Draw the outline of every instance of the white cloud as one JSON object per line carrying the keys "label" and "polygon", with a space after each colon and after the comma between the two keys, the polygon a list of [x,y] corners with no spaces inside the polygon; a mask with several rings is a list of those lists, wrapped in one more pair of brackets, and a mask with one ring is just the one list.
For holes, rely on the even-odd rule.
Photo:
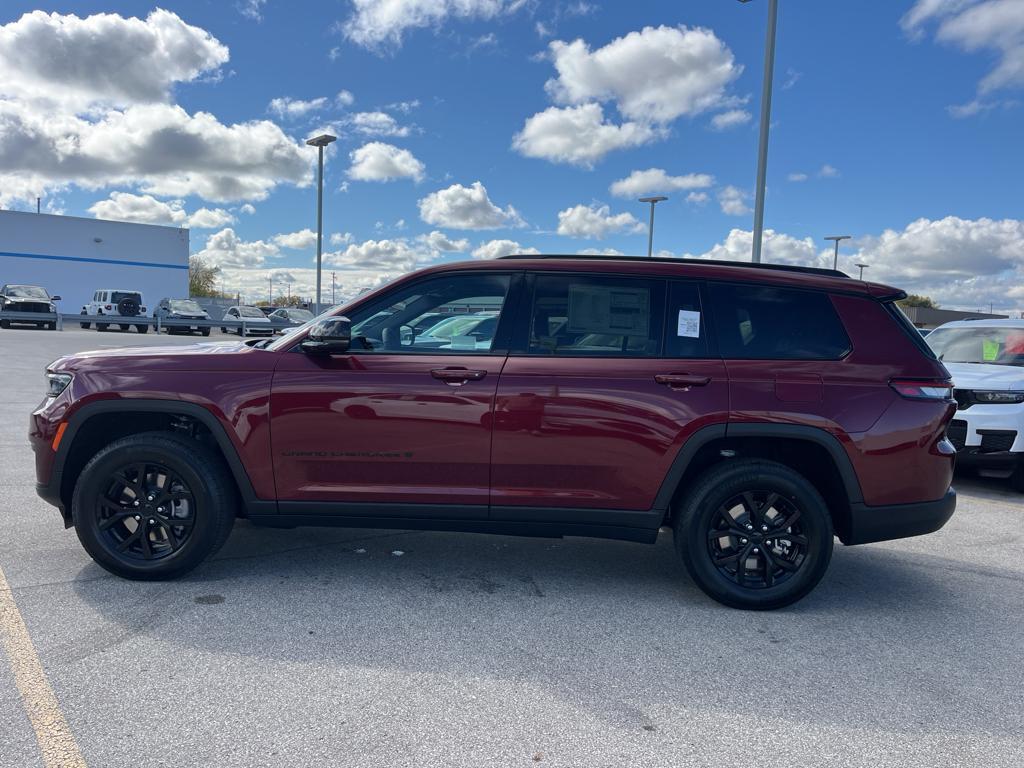
{"label": "white cloud", "polygon": [[468,187],[458,184],[454,184],[447,188],[434,192],[419,200],[420,217],[425,222],[436,226],[458,229],[477,230],[524,226],[524,222],[516,210],[510,205],[503,209],[494,204],[490,199],[486,189],[481,182],[477,181]]}
{"label": "white cloud", "polygon": [[821,168],[818,173],[819,176],[823,178],[835,178],[840,176],[839,171],[834,167],[828,164],[824,164]]}
{"label": "white cloud", "polygon": [[624,256],[625,254],[617,249],[613,248],[606,248],[602,249],[592,248],[578,250],[578,253],[583,255],[604,256]]}
{"label": "white cloud", "polygon": [[369,240],[359,243],[354,243],[342,250],[324,255],[324,263],[331,267],[345,269],[387,271],[402,273],[414,270],[429,256],[404,238],[391,239]]}
{"label": "white cloud", "polygon": [[314,248],[317,240],[317,233],[310,229],[306,228],[295,232],[278,234],[273,237],[274,244],[280,247],[295,250],[304,250]]}
{"label": "white cloud", "polygon": [[[1024,6],[1020,0],[919,0],[901,19],[902,28],[914,39],[924,36],[924,26],[937,21],[935,36],[937,41],[954,45],[969,53],[985,50],[996,52],[996,66],[982,78],[977,87],[978,95],[988,95],[999,90],[1024,85]],[[979,110],[954,113],[959,118],[976,114]]]}
{"label": "white cloud", "polygon": [[264,198],[280,182],[307,183],[310,177],[310,156],[269,120],[226,125],[207,112],[190,114],[177,105],[167,103],[173,83],[194,80],[228,60],[228,50],[204,30],[184,24],[175,14],[157,9],[144,20],[104,14],[84,18],[34,12],[0,28],[0,206],[74,184],[89,189],[118,185],[132,185],[149,194],[179,197],[195,194],[214,202]]}
{"label": "white cloud", "polygon": [[741,216],[749,214],[751,210],[746,203],[748,196],[746,193],[734,186],[729,185],[725,187],[718,192],[718,199],[722,212],[728,215]]}
{"label": "white cloud", "polygon": [[291,97],[279,97],[271,100],[268,106],[268,111],[283,119],[294,119],[302,117],[310,112],[323,109],[328,101],[326,97],[320,97],[309,100],[292,99]]}
{"label": "white cloud", "polygon": [[261,22],[263,18],[262,15],[262,7],[266,4],[267,0],[239,0],[236,6],[242,15],[254,21]]}
{"label": "white cloud", "polygon": [[251,204],[247,203],[240,206],[239,210],[240,212],[248,215],[252,215],[256,213],[256,208]]}
{"label": "white cloud", "polygon": [[425,167],[409,150],[399,148],[383,142],[370,142],[350,153],[351,166],[348,170],[348,176],[352,179],[362,181],[388,181],[404,178],[410,178],[418,182],[424,177]]}
{"label": "white cloud", "polygon": [[715,115],[711,120],[710,124],[713,129],[717,131],[723,131],[727,129],[748,123],[753,116],[748,111],[741,109],[733,109]]}
{"label": "white cloud", "polygon": [[470,246],[470,241],[466,238],[454,240],[439,231],[435,230],[429,233],[419,236],[418,240],[423,243],[433,252],[464,252],[468,250]]}
{"label": "white cloud", "polygon": [[709,195],[705,192],[690,192],[686,197],[686,201],[693,204],[702,205],[707,203],[709,199]]}
{"label": "white cloud", "polygon": [[685,115],[696,115],[726,102],[725,89],[742,71],[728,48],[710,29],[661,26],[644,28],[615,39],[605,46],[592,51],[587,43],[580,38],[572,42],[554,41],[549,44],[549,53],[559,76],[548,81],[546,88],[556,104],[577,105],[595,101],[613,100],[621,114],[631,120],[664,123]]}
{"label": "white cloud", "polygon": [[354,95],[349,91],[344,89],[339,91],[335,98],[335,103],[341,107],[346,107],[350,106],[354,103],[355,99]]}
{"label": "white cloud", "polygon": [[790,67],[786,69],[785,78],[781,86],[783,90],[788,90],[794,87],[802,77],[802,73]]}
{"label": "white cloud", "polygon": [[230,227],[209,236],[203,249],[195,253],[210,265],[222,267],[247,268],[262,267],[268,257],[278,256],[279,250],[275,244],[260,240],[248,242],[241,240]]}
{"label": "white cloud", "polygon": [[350,232],[339,233],[335,232],[330,235],[329,240],[330,244],[335,246],[340,245],[347,244],[353,241],[354,237]]}
{"label": "white cloud", "polygon": [[610,234],[625,231],[635,232],[643,230],[643,225],[630,213],[611,214],[609,206],[605,205],[601,206],[593,205],[587,206],[580,204],[558,212],[558,234],[577,238],[602,239]]}
{"label": "white cloud", "polygon": [[708,174],[700,173],[693,173],[677,176],[669,176],[663,168],[651,168],[646,170],[635,170],[627,177],[613,182],[610,186],[610,192],[617,197],[629,198],[664,193],[669,191],[699,189],[710,187],[714,182],[714,177]]}
{"label": "white cloud", "polygon": [[393,136],[404,137],[409,135],[410,129],[406,126],[400,126],[392,116],[383,112],[375,111],[373,112],[362,112],[352,115],[349,119],[350,124],[356,132],[368,135]]}
{"label": "white cloud", "polygon": [[[764,229],[762,241],[762,258],[767,263],[781,263],[811,266],[825,266],[818,262],[819,250],[811,237],[799,239],[770,229]],[[699,255],[685,254],[689,258],[704,258],[729,261],[750,261],[751,257],[753,237],[752,232],[733,228],[724,241],[712,247],[709,251]],[[831,267],[830,260],[827,266]]]}
{"label": "white cloud", "polygon": [[116,14],[98,14],[84,18],[71,15],[34,11],[0,27],[0,93],[7,96],[61,103],[80,108],[99,103],[120,106],[132,103],[167,101],[173,84],[193,80],[216,69],[228,60],[228,49],[205,30],[185,23],[174,12],[158,9],[151,12],[146,19],[125,18]]}
{"label": "white cloud", "polygon": [[160,201],[150,195],[139,195],[115,191],[105,200],[98,201],[88,208],[89,212],[99,219],[202,229],[211,229],[225,226],[234,222],[235,218],[231,213],[223,209],[215,209],[201,208],[190,215],[185,211],[183,200]]}
{"label": "white cloud", "polygon": [[507,239],[496,239],[488,241],[482,242],[472,253],[473,258],[480,259],[493,259],[515,254],[528,254],[535,255],[541,252],[535,248],[522,246],[519,242]]}
{"label": "white cloud", "polygon": [[787,175],[788,181],[793,182],[803,182],[809,179],[808,174],[801,172],[793,172]]}
{"label": "white cloud", "polygon": [[551,107],[527,119],[523,128],[513,139],[513,148],[526,157],[546,159],[552,162],[571,164],[589,168],[611,151],[644,144],[664,135],[661,130],[643,123],[627,122],[617,125],[605,121],[602,107],[597,102],[574,107]]}
{"label": "white cloud", "polygon": [[355,11],[343,26],[343,34],[353,42],[369,49],[394,48],[400,46],[404,35],[408,30],[419,28],[440,28],[450,18],[465,20],[476,19],[490,19],[504,12],[514,12],[525,4],[521,0],[351,0]]}

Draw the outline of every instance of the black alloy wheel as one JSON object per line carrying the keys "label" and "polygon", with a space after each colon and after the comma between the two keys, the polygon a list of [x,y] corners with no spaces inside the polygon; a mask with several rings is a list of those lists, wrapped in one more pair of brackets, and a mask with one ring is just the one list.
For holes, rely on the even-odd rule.
{"label": "black alloy wheel", "polygon": [[731,458],[712,466],[686,488],[673,520],[675,546],[693,580],[707,595],[730,607],[757,610],[775,609],[794,603],[809,593],[822,579],[830,561],[834,543],[831,515],[823,497],[809,479],[785,464],[756,458]]}
{"label": "black alloy wheel", "polygon": [[797,573],[806,560],[808,541],[802,532],[801,512],[792,501],[773,491],[765,490],[752,490],[736,495],[719,506],[711,518],[711,525],[707,533],[707,542],[712,562],[722,575],[745,588],[761,589],[782,584]]}
{"label": "black alloy wheel", "polygon": [[113,549],[127,557],[150,561],[164,558],[182,548],[187,542],[195,526],[197,507],[195,496],[180,474],[158,462],[137,462],[119,468],[110,473],[105,489],[98,494],[94,507],[98,528]]}

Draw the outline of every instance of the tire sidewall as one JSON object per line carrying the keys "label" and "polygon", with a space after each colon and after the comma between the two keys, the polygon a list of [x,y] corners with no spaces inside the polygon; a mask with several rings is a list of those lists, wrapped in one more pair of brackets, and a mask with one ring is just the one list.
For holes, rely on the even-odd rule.
{"label": "tire sidewall", "polygon": [[[786,467],[759,464],[757,468],[747,465],[724,471],[691,502],[680,516],[676,530],[677,547],[690,573],[701,588],[716,600],[733,607],[759,610],[778,608],[799,600],[814,588],[827,570],[833,547],[833,531],[827,507],[817,490],[803,477]],[[719,571],[712,562],[707,539],[712,517],[723,503],[745,491],[768,491],[778,493],[799,509],[802,533],[808,540],[807,554],[798,572],[779,585],[765,588],[742,587]]]}
{"label": "tire sidewall", "polygon": [[[164,446],[141,444],[135,440],[130,446],[115,444],[100,452],[84,469],[76,485],[73,497],[72,514],[77,535],[86,551],[104,568],[116,574],[138,579],[171,578],[194,568],[212,551],[217,541],[216,502],[208,490],[210,480],[198,454],[191,455],[182,450],[169,450]],[[116,553],[111,542],[99,528],[95,512],[95,500],[103,490],[112,473],[121,467],[138,462],[154,462],[162,464],[179,473],[191,492],[196,504],[194,526],[185,544],[169,556],[151,561],[125,557]]]}

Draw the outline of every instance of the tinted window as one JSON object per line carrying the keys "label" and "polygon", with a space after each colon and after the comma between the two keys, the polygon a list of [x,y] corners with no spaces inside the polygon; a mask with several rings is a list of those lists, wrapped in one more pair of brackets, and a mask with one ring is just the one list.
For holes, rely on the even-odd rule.
{"label": "tinted window", "polygon": [[745,285],[711,284],[711,300],[719,349],[723,357],[735,359],[838,359],[850,350],[850,342],[827,294],[819,292]]}
{"label": "tinted window", "polygon": [[698,287],[694,284],[683,282],[674,282],[670,284],[668,305],[666,331],[665,357],[674,358],[707,358],[707,333],[705,321],[701,308]]}
{"label": "tinted window", "polygon": [[566,274],[562,275],[540,275],[536,277],[529,315],[528,353],[532,355],[559,356],[623,356],[656,357],[660,354],[664,299],[664,283],[659,281]]}
{"label": "tinted window", "polygon": [[351,313],[353,343],[351,351],[360,352],[455,354],[491,353],[501,312],[511,282],[508,275],[479,275],[456,275],[419,282],[397,290],[381,300]]}

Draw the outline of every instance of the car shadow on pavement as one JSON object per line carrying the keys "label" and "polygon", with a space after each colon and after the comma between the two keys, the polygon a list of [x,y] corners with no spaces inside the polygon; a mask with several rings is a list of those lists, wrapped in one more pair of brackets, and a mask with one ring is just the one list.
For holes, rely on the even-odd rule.
{"label": "car shadow on pavement", "polygon": [[[927,704],[947,687],[974,692],[972,683],[1004,650],[996,638],[1013,635],[1021,606],[1021,577],[927,553],[868,546],[837,548],[829,574],[814,592],[795,606],[775,612],[742,612],[722,607],[704,596],[686,576],[666,531],[655,546],[596,540],[525,539],[452,533],[321,529],[271,530],[240,523],[219,557],[178,582],[144,583],[104,577],[96,565],[85,566],[73,588],[105,620],[103,628],[63,651],[70,662],[145,638],[209,653],[321,666],[325,678],[358,667],[414,675],[486,678],[539,686],[601,716],[643,718],[629,702],[640,689],[655,708],[687,692],[699,698],[687,706],[757,713],[782,679],[788,687],[786,719],[852,727],[876,725],[881,710],[922,731],[945,728],[939,706],[933,719]],[[965,700],[958,727],[989,733],[997,721],[994,702],[1011,698],[1014,685],[1006,681]],[[834,712],[816,707],[822,686],[847,688],[850,705]],[[890,676],[908,668],[918,670],[909,682],[902,671],[898,686]]]}

